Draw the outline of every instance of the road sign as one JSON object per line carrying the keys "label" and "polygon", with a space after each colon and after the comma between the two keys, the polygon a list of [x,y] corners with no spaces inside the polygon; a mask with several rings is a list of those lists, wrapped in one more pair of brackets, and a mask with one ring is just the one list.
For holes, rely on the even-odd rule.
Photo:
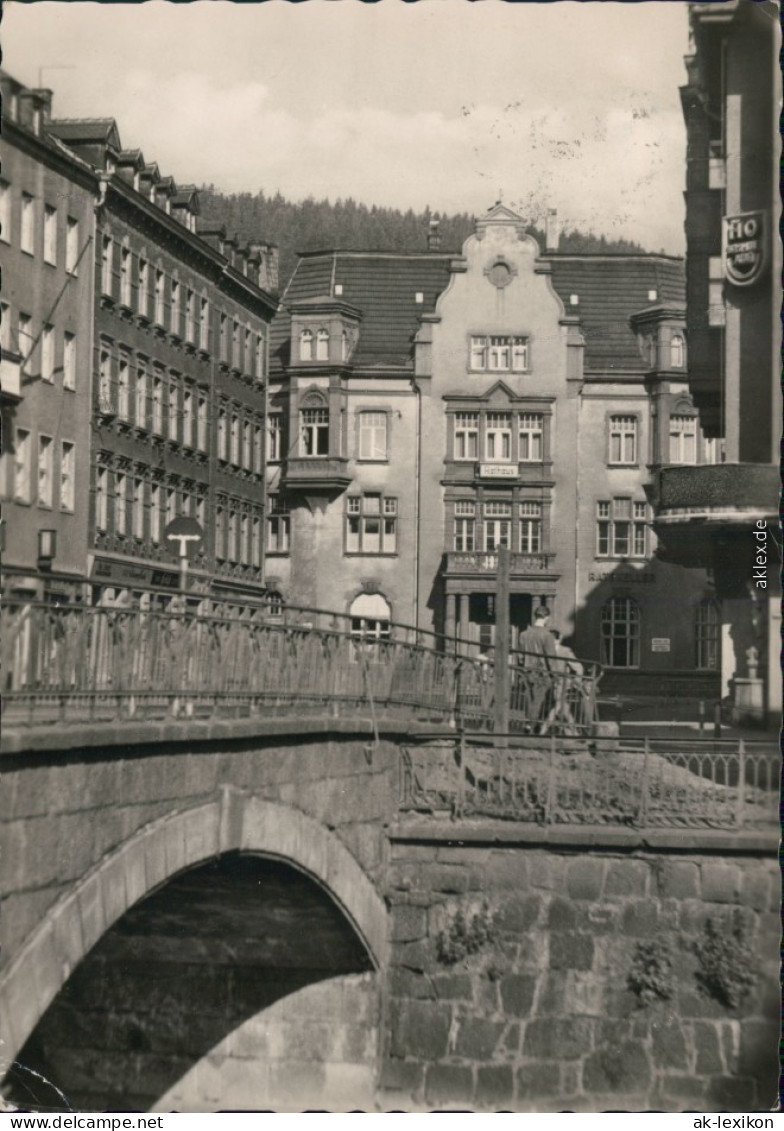
{"label": "road sign", "polygon": [[166,525],[164,532],[164,539],[167,545],[177,550],[179,559],[193,557],[204,538],[204,531],[200,525],[195,519],[185,516],[181,516]]}

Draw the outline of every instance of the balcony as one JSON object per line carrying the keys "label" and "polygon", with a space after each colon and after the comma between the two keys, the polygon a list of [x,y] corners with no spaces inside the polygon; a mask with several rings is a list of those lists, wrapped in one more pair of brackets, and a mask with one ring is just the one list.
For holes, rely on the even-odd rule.
{"label": "balcony", "polygon": [[[450,576],[467,576],[472,577],[496,574],[498,566],[498,555],[493,552],[451,552],[446,554],[446,574]],[[517,577],[540,576],[550,572],[555,557],[555,553],[511,553],[510,558],[510,576]]]}
{"label": "balcony", "polygon": [[288,459],[285,466],[284,481],[286,488],[313,493],[338,493],[346,489],[353,481],[348,469],[348,459],[340,457],[316,456]]}

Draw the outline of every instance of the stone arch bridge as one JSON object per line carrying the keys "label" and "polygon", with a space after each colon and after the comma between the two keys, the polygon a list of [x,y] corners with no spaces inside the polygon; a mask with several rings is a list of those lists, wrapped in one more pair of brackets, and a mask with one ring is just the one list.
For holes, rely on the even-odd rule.
{"label": "stone arch bridge", "polygon": [[498,685],[491,664],[396,626],[371,645],[334,615],[310,612],[253,620],[15,607],[5,612],[0,995],[6,1095],[18,1106],[52,1110],[367,1109],[437,1107],[526,1110],[771,1106],[776,1085],[778,892],[774,860],[777,753],[762,744],[629,742],[596,727],[593,676],[554,673],[536,719],[531,712],[533,678],[510,669],[505,732],[495,729]]}

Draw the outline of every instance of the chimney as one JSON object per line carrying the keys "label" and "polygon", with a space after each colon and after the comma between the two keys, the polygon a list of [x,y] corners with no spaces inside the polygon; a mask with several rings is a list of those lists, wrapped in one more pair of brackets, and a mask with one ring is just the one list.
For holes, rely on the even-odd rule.
{"label": "chimney", "polygon": [[53,93],[51,89],[45,88],[36,88],[32,93],[37,98],[38,106],[41,116],[41,124],[46,125],[50,122],[52,109]]}
{"label": "chimney", "polygon": [[440,249],[439,219],[432,219],[429,221],[428,238],[428,251],[436,251]]}
{"label": "chimney", "polygon": [[557,210],[552,208],[547,211],[545,234],[545,248],[546,252],[557,252],[559,247],[560,233],[560,228],[557,216]]}

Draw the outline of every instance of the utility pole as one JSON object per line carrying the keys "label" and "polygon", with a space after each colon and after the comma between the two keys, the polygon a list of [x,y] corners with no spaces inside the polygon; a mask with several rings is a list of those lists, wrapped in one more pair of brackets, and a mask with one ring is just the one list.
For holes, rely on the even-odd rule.
{"label": "utility pole", "polygon": [[497,559],[497,572],[495,602],[494,686],[494,726],[496,747],[506,747],[509,728],[510,688],[509,658],[510,652],[510,553],[507,547],[500,546],[496,549]]}

